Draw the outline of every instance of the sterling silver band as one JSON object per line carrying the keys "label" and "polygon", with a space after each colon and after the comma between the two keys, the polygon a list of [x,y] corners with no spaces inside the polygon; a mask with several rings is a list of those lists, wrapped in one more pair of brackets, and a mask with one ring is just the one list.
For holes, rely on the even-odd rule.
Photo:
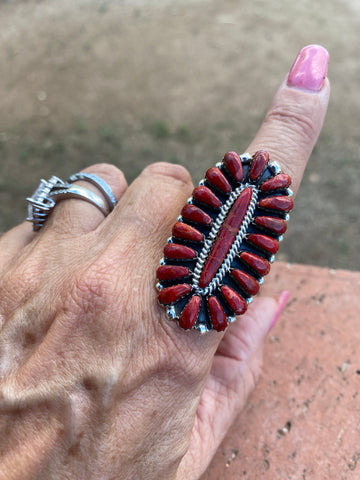
{"label": "sterling silver band", "polygon": [[67,182],[71,184],[79,180],[86,181],[96,186],[102,193],[106,200],[108,205],[109,211],[112,211],[116,205],[116,199],[111,189],[105,181],[101,178],[94,174],[82,172],[80,172],[70,176],[67,181]]}
{"label": "sterling silver band", "polygon": [[95,206],[106,216],[107,216],[109,212],[106,204],[102,198],[98,195],[82,186],[70,184],[65,184],[65,187],[56,187],[51,191],[49,195],[49,199],[54,200],[55,205],[59,200],[70,199],[80,199],[88,202]]}

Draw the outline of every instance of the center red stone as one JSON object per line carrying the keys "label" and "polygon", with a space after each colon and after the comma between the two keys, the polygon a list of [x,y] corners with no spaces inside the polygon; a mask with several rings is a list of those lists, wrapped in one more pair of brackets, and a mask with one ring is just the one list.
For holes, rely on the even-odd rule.
{"label": "center red stone", "polygon": [[203,268],[199,281],[199,288],[206,288],[212,280],[218,270],[223,262],[231,247],[236,237],[245,217],[252,197],[252,189],[247,186],[241,193],[234,203],[218,233],[216,240],[212,246],[208,257]]}

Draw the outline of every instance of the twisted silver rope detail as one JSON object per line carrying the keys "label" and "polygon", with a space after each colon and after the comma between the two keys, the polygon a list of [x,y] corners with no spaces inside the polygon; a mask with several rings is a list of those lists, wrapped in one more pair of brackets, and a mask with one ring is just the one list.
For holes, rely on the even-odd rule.
{"label": "twisted silver rope detail", "polygon": [[[246,234],[248,228],[252,220],[257,203],[258,195],[258,190],[254,185],[246,184],[240,186],[231,193],[229,198],[221,208],[220,212],[208,236],[200,253],[194,270],[192,286],[197,293],[203,295],[211,294],[214,289],[217,288],[225,275],[229,270],[234,259]],[[230,210],[235,201],[241,193],[247,187],[252,188],[252,197],[248,209],[238,233],[221,267],[210,283],[206,288],[200,288],[198,284],[200,277],[202,271],[216,237]]]}

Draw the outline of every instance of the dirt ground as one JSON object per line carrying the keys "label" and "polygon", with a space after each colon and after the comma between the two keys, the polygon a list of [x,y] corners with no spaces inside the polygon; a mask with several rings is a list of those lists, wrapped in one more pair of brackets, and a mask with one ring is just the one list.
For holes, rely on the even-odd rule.
{"label": "dirt ground", "polygon": [[25,197],[33,191],[41,177],[47,178],[53,174],[64,177],[96,161],[111,162],[121,167],[130,181],[150,162],[161,160],[183,164],[189,169],[197,183],[207,168],[217,162],[226,150],[244,151],[255,133],[277,86],[286,74],[299,48],[310,43],[321,43],[327,47],[331,56],[329,74],[332,85],[332,99],[323,132],[313,153],[279,257],[289,261],[360,270],[359,200],[360,192],[358,173],[360,96],[357,89],[360,73],[359,39],[360,23],[360,7],[356,0],[305,0],[297,3],[292,0],[217,0],[107,1],[86,0],[4,1],[0,2],[0,108],[0,199],[1,203],[0,232],[23,220],[25,213]]}

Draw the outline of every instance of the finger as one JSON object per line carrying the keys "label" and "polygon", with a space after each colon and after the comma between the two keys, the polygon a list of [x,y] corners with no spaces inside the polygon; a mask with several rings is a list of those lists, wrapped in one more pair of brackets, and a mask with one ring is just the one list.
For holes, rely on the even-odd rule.
{"label": "finger", "polygon": [[278,90],[259,130],[248,149],[251,154],[260,149],[268,151],[272,160],[276,160],[284,171],[292,176],[292,190],[297,191],[307,162],[321,130],[325,116],[329,99],[330,89],[328,80],[326,79],[329,56],[327,51],[319,45],[309,45],[300,51],[287,77]]}
{"label": "finger", "polygon": [[244,405],[248,396],[254,387],[261,370],[263,345],[270,326],[276,313],[277,303],[274,299],[262,297],[250,305],[247,313],[227,330],[220,344],[202,394],[198,408],[189,448],[180,466],[181,478],[198,478],[205,471],[217,449],[236,416]]}
{"label": "finger", "polygon": [[2,269],[13,257],[17,256],[24,247],[31,242],[36,234],[32,229],[32,225],[28,222],[23,222],[23,223],[13,228],[1,236],[0,241],[0,269]]}
{"label": "finger", "polygon": [[[74,235],[89,232],[95,230],[98,226],[104,222],[105,218],[99,209],[90,203],[79,199],[67,199],[59,202],[55,207],[53,212],[45,224],[40,233],[44,233],[48,231],[58,234]],[[127,183],[123,173],[115,166],[108,164],[97,164],[83,170],[83,172],[94,174],[106,182],[111,189],[118,203],[127,188]],[[89,182],[81,180],[75,183],[93,192],[105,201],[103,194],[96,186]]]}
{"label": "finger", "polygon": [[193,187],[190,175],[184,167],[177,165],[160,162],[147,166],[136,180],[130,185],[114,213],[114,222],[108,224],[105,228],[113,235],[116,225],[122,225],[122,232],[128,232],[132,235],[134,231],[138,232],[136,245],[133,247],[152,252],[160,257],[164,242],[171,231],[171,227],[185,202],[190,195]]}

